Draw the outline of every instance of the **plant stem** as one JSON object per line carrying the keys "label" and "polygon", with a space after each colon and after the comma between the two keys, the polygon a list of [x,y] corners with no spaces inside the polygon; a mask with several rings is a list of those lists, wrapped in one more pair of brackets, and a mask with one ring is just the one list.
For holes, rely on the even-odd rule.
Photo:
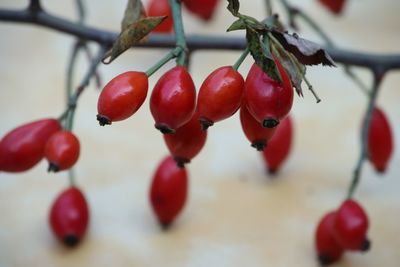
{"label": "plant stem", "polygon": [[355,171],[354,169],[353,177],[348,190],[347,198],[352,198],[353,194],[359,183],[361,175],[362,166],[368,155],[368,137],[373,113],[377,96],[378,95],[379,87],[382,81],[384,72],[379,72],[381,73],[374,72],[374,81],[370,96],[369,97],[368,105],[365,114],[361,131],[361,148],[359,158],[356,164]]}
{"label": "plant stem", "polygon": [[248,55],[250,51],[248,47],[246,47],[246,48],[238,59],[234,64],[232,67],[234,70],[238,70],[238,69]]}
{"label": "plant stem", "polygon": [[155,64],[151,67],[145,72],[148,77],[149,77],[152,75],[163,66],[172,59],[177,57],[177,56],[181,54],[182,50],[182,48],[178,46],[167,54],[160,60]]}
{"label": "plant stem", "polygon": [[186,61],[188,50],[184,29],[182,21],[181,8],[181,0],[169,0],[169,3],[172,11],[174,28],[176,41],[176,46],[181,48],[181,51],[177,59],[177,63],[178,65],[182,65],[187,67],[187,59]]}
{"label": "plant stem", "polygon": [[266,9],[267,13],[267,16],[272,16],[272,7],[271,0],[265,0]]}

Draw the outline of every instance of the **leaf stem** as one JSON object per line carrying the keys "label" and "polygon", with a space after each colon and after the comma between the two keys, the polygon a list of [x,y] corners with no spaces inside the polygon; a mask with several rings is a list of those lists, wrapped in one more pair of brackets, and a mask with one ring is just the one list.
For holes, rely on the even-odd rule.
{"label": "leaf stem", "polygon": [[246,48],[238,59],[234,64],[232,67],[234,70],[238,70],[238,69],[240,66],[244,61],[248,55],[250,51],[248,47],[246,47]]}
{"label": "leaf stem", "polygon": [[181,52],[177,58],[177,63],[178,65],[182,65],[187,67],[187,57],[188,49],[182,21],[181,6],[181,0],[169,0],[169,3],[172,11],[174,28],[176,41],[176,46],[181,48]]}
{"label": "leaf stem", "polygon": [[176,48],[172,50],[167,54],[164,57],[151,67],[145,72],[148,77],[149,77],[152,75],[163,66],[172,59],[175,58],[181,54],[182,50],[183,49],[179,46],[176,47]]}

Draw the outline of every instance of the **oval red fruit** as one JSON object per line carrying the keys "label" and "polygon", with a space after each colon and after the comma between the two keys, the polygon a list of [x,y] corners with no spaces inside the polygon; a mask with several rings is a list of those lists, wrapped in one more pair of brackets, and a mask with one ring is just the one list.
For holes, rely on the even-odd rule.
{"label": "oval red fruit", "polygon": [[274,134],[276,128],[265,128],[250,114],[245,105],[242,105],[240,109],[240,118],[242,129],[247,139],[251,142],[251,146],[255,148],[259,151],[263,150],[267,146],[268,142]]}
{"label": "oval red fruit", "polygon": [[175,134],[164,135],[164,140],[172,156],[173,156],[179,167],[183,167],[184,163],[189,163],[202,149],[206,141],[207,136],[207,132],[202,130],[199,121],[199,117],[196,113],[190,121],[181,127],[176,130]]}
{"label": "oval red fruit", "polygon": [[97,120],[101,126],[108,124],[110,124],[115,121],[120,121],[126,119],[134,114],[142,105],[147,95],[148,87],[148,78],[146,74],[142,72],[128,71],[113,78],[103,89],[99,97],[97,106],[98,110]]}
{"label": "oval red fruit", "polygon": [[45,157],[49,163],[48,171],[56,172],[67,169],[71,168],[77,161],[79,157],[80,153],[80,144],[78,139],[72,132],[68,131],[61,131],[52,135],[47,142],[45,148]]}
{"label": "oval red fruit", "polygon": [[167,156],[160,164],[154,174],[150,189],[150,203],[162,227],[167,228],[179,213],[180,213],[184,206],[186,201],[188,188],[188,181],[186,169],[178,167],[172,156]]}
{"label": "oval red fruit", "polygon": [[45,145],[50,136],[56,132],[61,130],[61,126],[58,120],[54,119],[43,119],[22,125],[14,129],[5,135],[0,142],[0,170],[7,172],[20,172],[28,170],[37,164],[44,156]]}
{"label": "oval red fruit", "polygon": [[369,250],[370,246],[370,242],[366,236],[369,225],[368,217],[362,207],[354,200],[348,199],[342,203],[337,212],[334,224],[334,234],[335,238],[340,245],[344,248],[350,250],[358,250],[365,251]]}
{"label": "oval red fruit", "polygon": [[368,143],[368,154],[369,160],[373,165],[377,172],[381,173],[385,172],[393,152],[393,136],[390,124],[384,112],[379,108],[375,108],[373,112],[372,118],[369,130]]}
{"label": "oval red fruit", "polygon": [[204,81],[199,91],[197,106],[199,111],[200,119],[203,129],[206,129],[214,124],[214,122],[218,122],[231,116],[239,109],[243,94],[244,81],[240,73],[232,68],[231,66],[225,66],[217,69],[210,74]]}
{"label": "oval red fruit", "polygon": [[204,0],[200,1],[196,0],[183,0],[183,2],[186,8],[191,12],[199,17],[205,21],[207,21],[211,19],[216,9],[218,2],[218,0]]}
{"label": "oval red fruit", "polygon": [[344,251],[344,249],[339,245],[334,237],[333,228],[336,216],[336,212],[332,211],[323,216],[323,217],[319,223],[315,233],[315,246],[317,251],[318,259],[321,265],[327,265],[338,261],[341,257]]}
{"label": "oval red fruit", "polygon": [[151,0],[147,8],[147,15],[151,17],[156,16],[167,16],[167,17],[162,23],[152,30],[152,32],[163,33],[170,33],[173,28],[173,25],[172,12],[168,2],[168,0]]}
{"label": "oval red fruit", "polygon": [[89,208],[83,193],[76,187],[70,187],[61,193],[55,200],[51,208],[49,215],[49,223],[52,230],[56,237],[67,246],[75,246],[81,240],[85,233],[89,222]]}
{"label": "oval red fruit", "polygon": [[333,13],[337,15],[341,13],[344,7],[346,0],[320,0],[318,1],[322,4]]}
{"label": "oval red fruit", "polygon": [[184,66],[176,66],[162,75],[156,84],[152,92],[150,102],[150,109],[155,122],[155,127],[163,133],[174,133],[176,129],[182,126],[190,120],[194,113],[196,102],[196,93],[195,86],[191,77]]}
{"label": "oval red fruit", "polygon": [[279,124],[279,121],[287,115],[291,109],[293,102],[293,89],[289,77],[281,64],[278,60],[275,60],[277,68],[282,79],[282,84],[270,78],[257,64],[253,64],[253,65],[249,72],[245,82],[244,92],[246,100],[246,104],[250,113],[265,127],[272,128]]}
{"label": "oval red fruit", "polygon": [[273,136],[269,142],[267,148],[262,151],[262,156],[270,174],[276,173],[287,158],[289,156],[292,144],[293,134],[293,126],[292,119],[290,115],[286,116],[276,128],[276,130]]}

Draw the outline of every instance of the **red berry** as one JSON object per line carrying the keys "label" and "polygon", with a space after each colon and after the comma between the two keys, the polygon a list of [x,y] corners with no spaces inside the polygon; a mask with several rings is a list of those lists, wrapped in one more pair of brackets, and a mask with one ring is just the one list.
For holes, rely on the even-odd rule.
{"label": "red berry", "polygon": [[203,1],[195,0],[182,0],[182,1],[187,9],[194,14],[205,21],[207,21],[211,19],[216,9],[218,2],[218,0],[201,0]]}
{"label": "red berry", "polygon": [[251,142],[251,146],[255,148],[259,151],[264,150],[268,142],[272,137],[275,131],[275,128],[265,128],[250,114],[245,105],[242,105],[240,109],[240,119],[242,128],[247,138]]}
{"label": "red berry", "polygon": [[199,91],[198,102],[197,106],[200,115],[200,119],[203,129],[206,129],[214,124],[214,122],[220,121],[233,115],[239,108],[241,103],[243,92],[244,81],[240,73],[232,68],[231,66],[226,66],[217,69],[208,76],[203,83]]}
{"label": "red berry", "polygon": [[43,119],[22,125],[14,129],[5,135],[0,142],[0,170],[7,172],[20,172],[28,170],[37,164],[44,156],[45,145],[50,136],[56,132],[61,130],[61,126],[58,120],[52,119]]}
{"label": "red berry", "polygon": [[244,92],[247,106],[250,113],[265,127],[272,128],[279,124],[279,120],[283,119],[290,111],[293,103],[293,91],[290,79],[280,62],[276,59],[275,61],[277,68],[282,79],[282,83],[277,82],[265,74],[263,70],[255,64],[251,68],[246,79]]}
{"label": "red berry", "polygon": [[338,243],[344,248],[350,250],[357,250],[366,251],[370,248],[370,243],[366,236],[369,224],[368,218],[365,212],[361,206],[354,200],[348,199],[342,203],[337,212],[334,224],[334,235]]}
{"label": "red berry", "polygon": [[383,173],[386,169],[392,155],[393,149],[393,137],[391,127],[387,118],[384,112],[379,108],[375,108],[373,112],[371,123],[369,130],[368,143],[368,153],[369,159],[375,168],[377,172]]}
{"label": "red berry", "polygon": [[98,112],[97,119],[100,125],[110,124],[115,121],[120,121],[126,119],[134,114],[142,105],[147,95],[148,87],[148,78],[146,74],[142,72],[129,71],[121,74],[112,79],[104,88],[99,96],[97,108],[98,108]]}
{"label": "red berry", "polygon": [[276,130],[273,136],[269,142],[267,148],[263,150],[262,155],[264,159],[266,165],[270,173],[276,173],[287,158],[290,152],[292,144],[293,133],[293,129],[292,120],[290,115],[286,116],[276,128]]}
{"label": "red berry", "polygon": [[179,213],[180,213],[184,206],[186,201],[188,188],[188,181],[186,169],[178,167],[172,156],[168,156],[159,165],[154,175],[150,190],[150,203],[160,223],[164,228],[168,227]]}
{"label": "red berry", "polygon": [[176,129],[182,126],[190,120],[194,113],[196,102],[196,93],[195,86],[191,77],[184,66],[176,66],[164,74],[157,82],[152,92],[150,102],[150,109],[155,121],[155,127],[163,133],[174,133]]}
{"label": "red berry", "polygon": [[319,0],[319,2],[325,6],[327,8],[333,13],[338,15],[339,14],[342,12],[344,5],[346,1],[347,0]]}
{"label": "red berry", "polygon": [[164,140],[172,156],[173,156],[179,167],[183,167],[184,163],[189,163],[202,149],[206,141],[207,136],[207,132],[202,130],[199,121],[199,117],[196,113],[190,121],[181,127],[176,130],[175,134],[164,135]]}
{"label": "red berry", "polygon": [[61,193],[54,202],[51,208],[49,216],[49,223],[52,230],[56,237],[66,245],[71,247],[77,244],[81,240],[85,233],[89,222],[89,208],[84,196],[80,190],[76,187],[70,187]]}
{"label": "red berry", "polygon": [[173,25],[172,12],[168,2],[168,0],[151,0],[149,3],[147,10],[147,14],[152,17],[155,16],[167,16],[167,18],[159,25],[155,28],[154,27],[153,32],[162,33],[169,33],[173,29]]}
{"label": "red berry", "polygon": [[336,216],[336,212],[333,211],[326,214],[320,221],[316,230],[315,237],[315,245],[317,252],[319,261],[321,265],[325,265],[333,263],[339,260],[343,254],[344,250],[337,242],[334,237],[333,227],[335,220]]}
{"label": "red berry", "polygon": [[47,142],[45,148],[45,157],[49,163],[48,171],[58,172],[59,171],[71,168],[77,161],[79,157],[80,151],[80,144],[78,139],[72,132],[68,131],[59,131],[51,136]]}

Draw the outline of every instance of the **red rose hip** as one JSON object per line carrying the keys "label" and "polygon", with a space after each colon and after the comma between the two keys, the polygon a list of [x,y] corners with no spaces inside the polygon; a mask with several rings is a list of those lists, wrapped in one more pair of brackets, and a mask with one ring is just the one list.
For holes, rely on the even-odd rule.
{"label": "red rose hip", "polygon": [[167,228],[181,211],[185,204],[187,196],[188,186],[188,181],[186,169],[178,167],[172,156],[168,156],[159,165],[153,177],[150,190],[150,202],[154,212],[163,228]]}
{"label": "red rose hip", "polygon": [[49,215],[49,223],[50,227],[57,238],[66,245],[72,247],[79,243],[86,231],[89,221],[89,208],[83,193],[76,187],[70,187],[64,191],[57,197],[52,206]]}
{"label": "red rose hip", "polygon": [[369,160],[373,165],[377,172],[381,173],[385,172],[393,152],[393,136],[390,124],[384,112],[379,108],[375,108],[373,112],[372,118],[369,130],[368,141],[368,156]]}
{"label": "red rose hip", "polygon": [[244,93],[248,109],[255,119],[261,123],[265,127],[272,128],[279,124],[279,121],[287,115],[291,109],[293,102],[293,90],[290,79],[285,70],[279,61],[275,60],[278,71],[282,79],[281,83],[274,80],[267,75],[257,64],[253,64],[249,72],[245,82]]}
{"label": "red rose hip", "polygon": [[174,133],[176,129],[182,126],[190,120],[194,114],[196,102],[196,90],[192,78],[184,66],[176,66],[162,75],[156,84],[152,92],[150,102],[150,109],[155,122],[155,127],[163,133]]}
{"label": "red rose hip", "polygon": [[343,9],[344,5],[346,1],[347,0],[320,0],[318,1],[333,13],[337,15],[341,13]]}
{"label": "red rose hip", "polygon": [[182,1],[187,9],[191,12],[196,15],[200,18],[205,21],[207,21],[211,19],[214,13],[217,6],[219,0],[201,0],[203,1],[195,0],[182,0]]}
{"label": "red rose hip", "polygon": [[244,81],[240,73],[232,68],[231,66],[225,66],[217,69],[210,74],[204,81],[199,91],[197,106],[198,110],[199,110],[200,120],[203,129],[206,129],[214,124],[214,122],[220,121],[231,116],[239,109],[243,94]]}
{"label": "red rose hip", "polygon": [[43,119],[22,125],[12,130],[3,137],[0,142],[0,170],[7,172],[22,172],[30,169],[36,165],[44,156],[45,145],[50,136],[61,130],[61,126],[58,120],[54,119]]}
{"label": "red rose hip", "polygon": [[268,142],[272,137],[275,131],[275,128],[265,128],[250,114],[245,105],[242,105],[240,109],[240,118],[242,129],[247,139],[251,142],[251,146],[255,148],[259,151],[264,150],[268,143]]}
{"label": "red rose hip", "polygon": [[156,16],[167,16],[167,17],[162,23],[152,30],[152,32],[163,33],[169,33],[173,29],[173,25],[172,12],[168,2],[168,0],[151,0],[147,8],[147,15],[151,17]]}
{"label": "red rose hip", "polygon": [[336,216],[336,212],[332,211],[323,216],[318,225],[315,234],[315,245],[318,257],[318,261],[319,261],[321,265],[327,265],[338,261],[341,257],[344,251],[344,249],[339,245],[334,237],[333,228]]}
{"label": "red rose hip", "polygon": [[269,140],[267,148],[263,150],[262,155],[266,166],[267,166],[269,173],[273,174],[277,172],[285,161],[289,155],[292,146],[293,132],[293,126],[292,119],[290,115],[286,116],[277,127],[275,132],[271,139]]}
{"label": "red rose hip", "polygon": [[72,167],[77,161],[79,157],[80,153],[80,144],[78,139],[72,132],[68,131],[60,131],[51,136],[49,140],[47,141],[45,149],[45,157],[49,163],[48,172],[56,172],[68,169]]}
{"label": "red rose hip", "polygon": [[365,251],[369,250],[370,246],[370,242],[366,236],[369,225],[368,217],[362,207],[354,200],[349,199],[344,201],[337,211],[336,217],[334,223],[334,234],[335,238],[340,245],[344,248],[348,250],[358,250]]}
{"label": "red rose hip", "polygon": [[103,89],[99,97],[97,106],[98,110],[97,120],[101,126],[126,119],[134,114],[142,105],[147,95],[148,87],[148,78],[146,74],[142,72],[128,71],[117,76],[110,81]]}

